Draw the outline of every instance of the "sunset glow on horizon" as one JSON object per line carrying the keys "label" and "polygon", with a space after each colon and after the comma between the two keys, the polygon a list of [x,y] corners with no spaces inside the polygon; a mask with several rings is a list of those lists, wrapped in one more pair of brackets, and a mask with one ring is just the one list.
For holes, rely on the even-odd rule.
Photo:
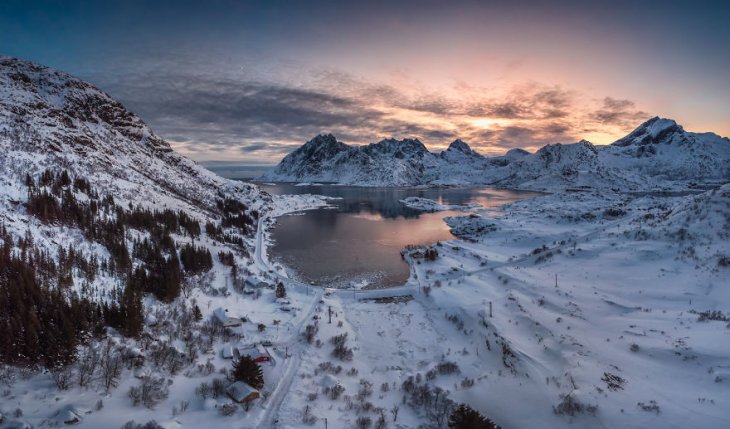
{"label": "sunset glow on horizon", "polygon": [[[533,151],[548,143],[570,143],[583,139],[599,144],[610,144],[653,116],[671,117],[690,131],[730,134],[730,27],[726,22],[728,6],[718,2],[668,2],[524,2],[518,5],[501,1],[360,3],[214,2],[203,6],[194,2],[122,2],[111,5],[80,1],[62,5],[50,1],[42,13],[28,9],[23,2],[10,1],[0,6],[0,52],[64,69],[98,85],[148,121],[154,130],[183,153],[197,160],[224,160],[253,164],[272,164],[318,133],[332,133],[344,143],[361,145],[387,138],[418,138],[433,150],[441,150],[458,137],[483,154],[498,155],[516,146]],[[133,22],[136,32],[126,31]]]}

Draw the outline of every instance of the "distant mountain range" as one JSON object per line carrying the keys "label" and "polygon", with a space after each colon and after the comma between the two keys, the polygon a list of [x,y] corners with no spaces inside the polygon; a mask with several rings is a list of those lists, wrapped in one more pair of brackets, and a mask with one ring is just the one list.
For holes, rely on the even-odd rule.
{"label": "distant mountain range", "polygon": [[430,152],[418,139],[388,139],[365,146],[350,146],[339,141],[331,134],[317,136],[285,157],[278,166],[264,175],[265,180],[301,182],[330,182],[366,186],[465,185],[488,185],[539,190],[614,188],[625,190],[637,190],[673,188],[679,183],[686,187],[688,182],[722,182],[730,180],[730,141],[713,133],[689,133],[673,120],[656,117],[645,122],[625,137],[609,145],[595,145],[585,140],[571,144],[549,144],[532,154],[520,149],[512,149],[502,156],[486,157],[472,150],[468,144],[460,140],[452,141],[447,150],[437,153]]}

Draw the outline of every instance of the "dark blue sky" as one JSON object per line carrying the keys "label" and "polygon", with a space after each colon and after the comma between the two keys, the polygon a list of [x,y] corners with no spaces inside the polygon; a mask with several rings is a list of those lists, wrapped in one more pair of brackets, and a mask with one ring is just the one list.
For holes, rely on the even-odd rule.
{"label": "dark blue sky", "polygon": [[185,153],[200,160],[223,159],[269,163],[318,132],[333,132],[346,142],[364,143],[388,136],[417,136],[433,148],[442,147],[458,135],[483,151],[497,153],[511,146],[534,148],[545,143],[586,138],[597,143],[608,143],[652,115],[672,116],[690,130],[730,133],[730,2],[685,1],[547,2],[468,1],[444,2],[384,2],[94,1],[10,1],[0,3],[0,53],[60,68],[96,84],[143,117],[160,134]]}

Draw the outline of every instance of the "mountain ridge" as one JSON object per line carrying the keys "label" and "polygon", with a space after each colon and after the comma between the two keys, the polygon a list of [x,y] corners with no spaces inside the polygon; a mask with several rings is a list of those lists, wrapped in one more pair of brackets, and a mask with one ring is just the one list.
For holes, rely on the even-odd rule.
{"label": "mountain ridge", "polygon": [[[454,140],[447,149],[438,153],[431,152],[417,139],[386,139],[364,146],[350,146],[341,142],[340,150],[335,156],[319,158],[313,164],[304,156],[291,156],[302,152],[298,149],[286,156],[276,168],[264,174],[263,179],[298,182],[322,181],[367,186],[468,185],[494,185],[535,190],[563,190],[577,186],[585,188],[611,188],[635,191],[671,187],[673,181],[730,180],[730,140],[712,133],[690,133],[671,119],[655,117],[643,123],[626,136],[608,145],[595,145],[586,140],[568,144],[557,143],[545,145],[533,154],[517,148],[511,149],[504,155],[488,157],[481,155],[460,139]],[[393,172],[392,178],[385,173],[390,168]]]}

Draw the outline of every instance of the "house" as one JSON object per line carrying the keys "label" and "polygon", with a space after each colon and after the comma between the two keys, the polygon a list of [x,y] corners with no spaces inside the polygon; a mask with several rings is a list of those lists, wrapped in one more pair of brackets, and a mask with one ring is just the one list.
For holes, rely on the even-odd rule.
{"label": "house", "polygon": [[264,346],[260,345],[255,345],[257,346],[242,351],[241,353],[250,357],[254,359],[257,363],[266,362],[271,362],[272,358],[268,351]]}
{"label": "house", "polygon": [[235,402],[241,404],[247,403],[256,399],[260,397],[258,390],[241,381],[237,381],[229,386],[226,390],[227,395]]}
{"label": "house", "polygon": [[238,327],[242,325],[242,321],[240,318],[230,317],[228,316],[227,311],[221,308],[217,308],[213,313],[213,320],[225,327],[231,328],[232,327]]}
{"label": "house", "polygon": [[221,352],[221,356],[225,359],[239,359],[240,357],[240,352],[238,348],[237,347],[229,346],[227,345],[222,348]]}

